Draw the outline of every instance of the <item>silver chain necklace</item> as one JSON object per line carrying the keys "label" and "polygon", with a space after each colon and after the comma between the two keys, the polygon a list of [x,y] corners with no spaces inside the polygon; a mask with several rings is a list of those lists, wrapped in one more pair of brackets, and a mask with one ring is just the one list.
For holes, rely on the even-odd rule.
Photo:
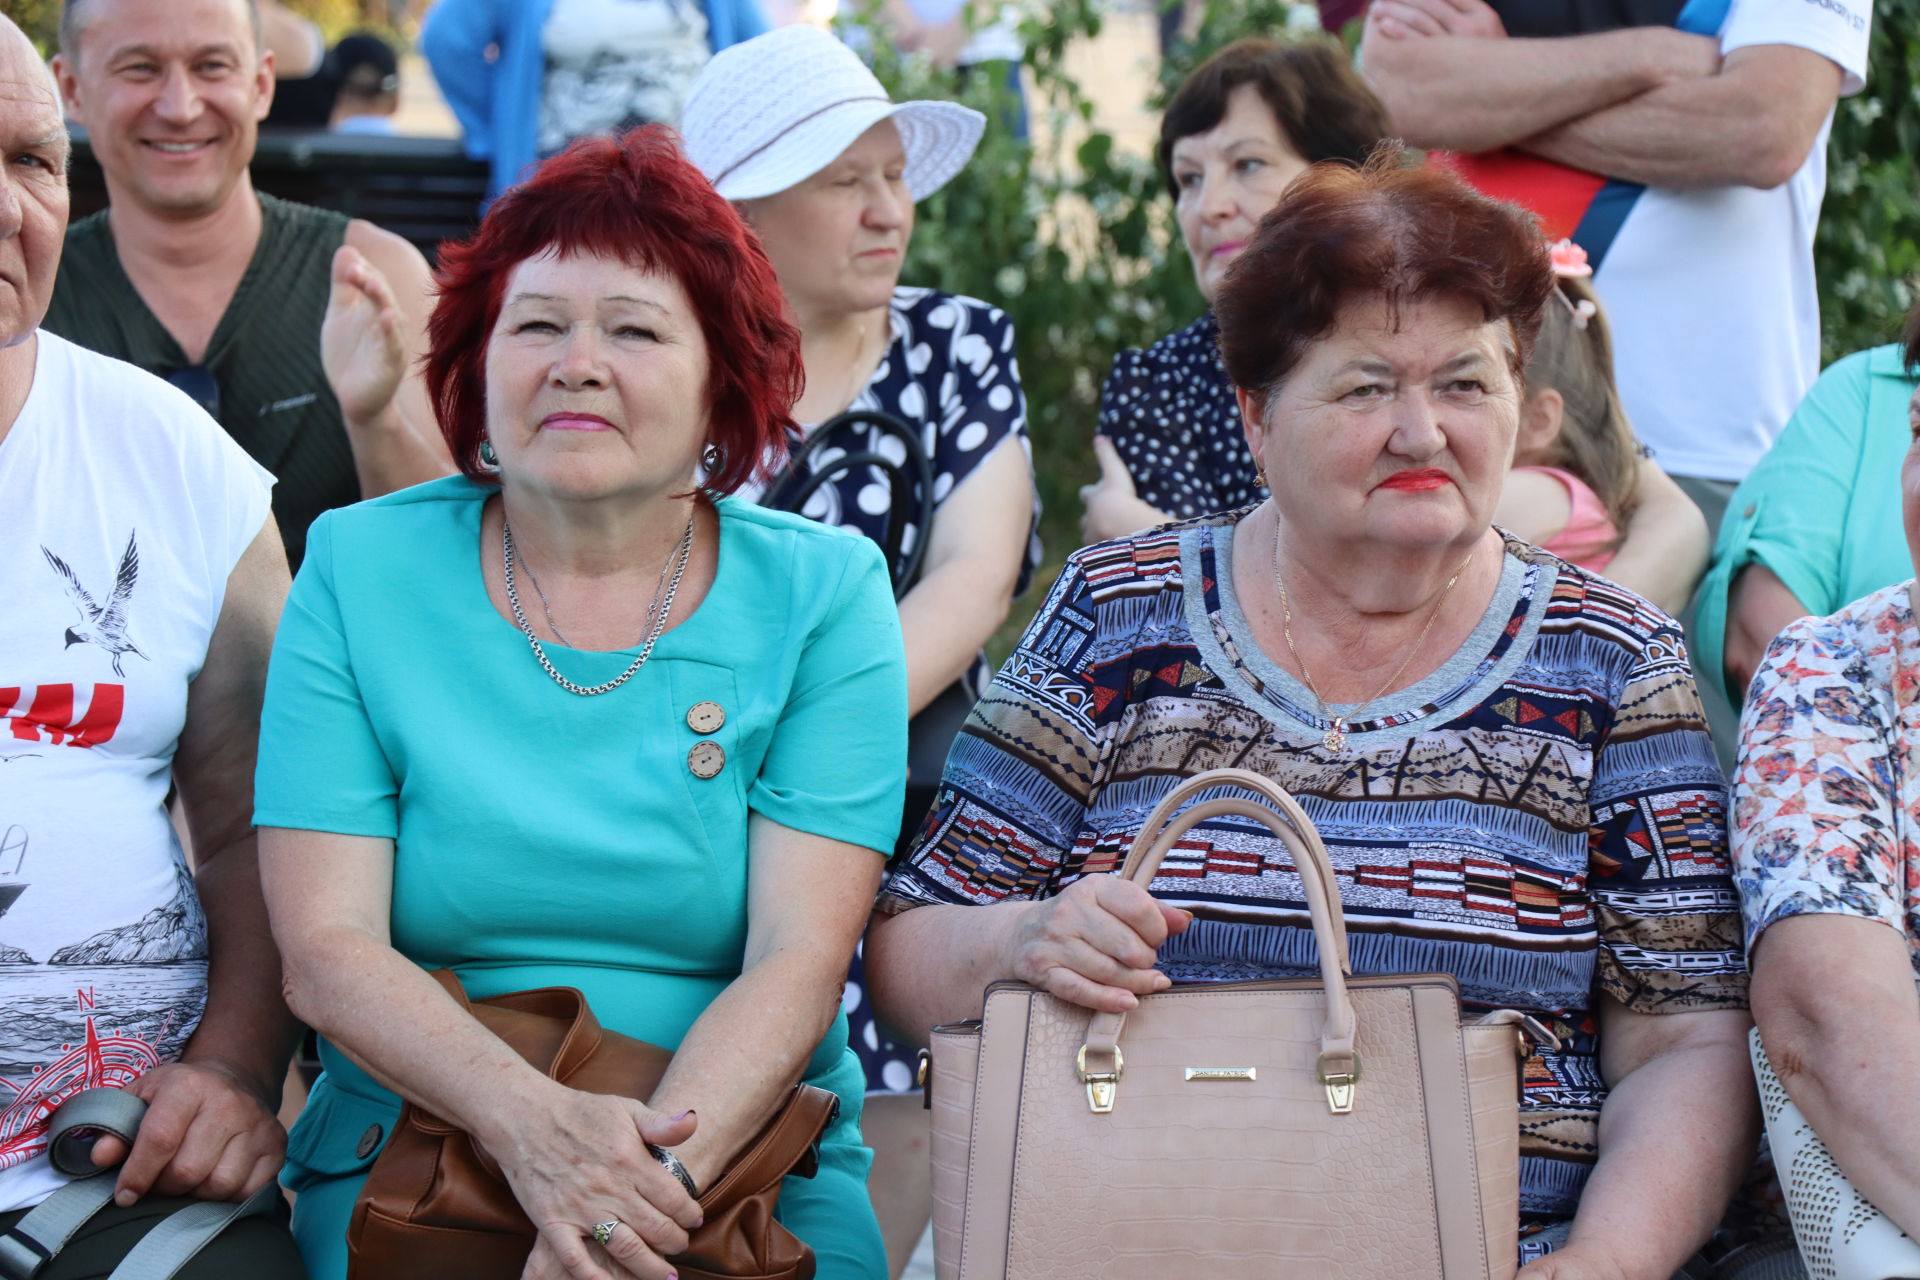
{"label": "silver chain necklace", "polygon": [[[569,680],[553,666],[537,636],[528,623],[517,595],[514,571],[515,545],[510,525],[503,516],[502,547],[504,584],[515,622],[527,640],[537,661],[550,678],[568,692],[581,696],[596,696],[620,687],[634,677],[648,660],[670,614],[676,594],[689,560],[694,528],[694,516],[691,512],[673,555],[667,561],[674,568],[662,598],[656,594],[659,603],[640,652],[629,666],[616,678],[595,686],[581,686]],[[663,578],[668,566],[663,564]]]}

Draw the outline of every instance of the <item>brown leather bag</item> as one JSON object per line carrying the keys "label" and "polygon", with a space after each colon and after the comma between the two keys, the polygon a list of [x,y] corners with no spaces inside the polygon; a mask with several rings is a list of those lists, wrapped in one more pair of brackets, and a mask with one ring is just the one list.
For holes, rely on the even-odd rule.
{"label": "brown leather bag", "polygon": [[[371,1167],[348,1228],[349,1280],[518,1280],[535,1242],[536,1233],[492,1157],[467,1133],[408,1101],[386,1146]],[[797,1084],[770,1121],[698,1201],[706,1221],[692,1233],[689,1251],[670,1260],[682,1280],[811,1280],[816,1270],[813,1252],[773,1217],[782,1177],[811,1177],[817,1168],[817,1142],[838,1111],[838,1098],[828,1090]],[[456,976],[444,969],[432,975],[485,1026],[552,1079],[582,1091],[644,1099],[652,1095],[672,1058],[668,1050],[601,1028],[578,989],[557,987],[521,991],[469,1002]]]}
{"label": "brown leather bag", "polygon": [[[1455,979],[1445,973],[1352,978],[1335,873],[1312,822],[1290,795],[1261,775],[1218,769],[1184,780],[1151,813],[1120,874],[1148,886],[1167,852],[1199,821],[1229,815],[1262,825],[1287,846],[1299,870],[1319,950],[1322,979],[1185,984],[1142,997],[1131,1014],[1094,1014],[1020,982],[989,986],[982,1021],[933,1028],[930,1043],[935,1260],[939,1280],[1136,1280],[1173,1275],[1227,1280],[1505,1280],[1516,1272],[1519,1063],[1530,1050],[1520,1028],[1553,1042],[1534,1020],[1508,1010],[1462,1025]],[[1205,800],[1172,817],[1179,805],[1205,789],[1251,790],[1267,804],[1230,797]]]}

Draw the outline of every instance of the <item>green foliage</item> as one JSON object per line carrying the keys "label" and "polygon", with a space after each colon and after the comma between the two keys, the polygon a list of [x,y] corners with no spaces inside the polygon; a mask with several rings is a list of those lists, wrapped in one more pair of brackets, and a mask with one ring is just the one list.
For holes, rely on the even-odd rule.
{"label": "green foliage", "polygon": [[1920,0],[1876,0],[1867,90],[1838,105],[1828,153],[1829,182],[1815,249],[1823,319],[1823,362],[1897,338],[1920,272]]}
{"label": "green foliage", "polygon": [[23,29],[43,55],[50,56],[56,51],[61,0],[7,0],[4,10],[5,14]]}

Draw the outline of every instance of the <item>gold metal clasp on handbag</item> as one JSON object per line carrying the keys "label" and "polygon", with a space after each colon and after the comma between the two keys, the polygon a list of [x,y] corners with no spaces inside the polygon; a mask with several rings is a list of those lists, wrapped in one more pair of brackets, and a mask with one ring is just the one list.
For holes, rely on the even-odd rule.
{"label": "gold metal clasp on handbag", "polygon": [[1117,1095],[1117,1085],[1124,1071],[1124,1059],[1117,1045],[1113,1048],[1113,1069],[1109,1072],[1090,1072],[1087,1067],[1087,1046],[1083,1045],[1076,1056],[1076,1068],[1079,1079],[1086,1086],[1090,1111],[1096,1114],[1107,1114],[1112,1112]]}
{"label": "gold metal clasp on handbag", "polygon": [[1327,1071],[1325,1056],[1316,1064],[1316,1076],[1325,1088],[1330,1112],[1335,1115],[1352,1113],[1356,1091],[1356,1084],[1361,1075],[1361,1066],[1359,1056],[1353,1053],[1350,1068],[1343,1071]]}

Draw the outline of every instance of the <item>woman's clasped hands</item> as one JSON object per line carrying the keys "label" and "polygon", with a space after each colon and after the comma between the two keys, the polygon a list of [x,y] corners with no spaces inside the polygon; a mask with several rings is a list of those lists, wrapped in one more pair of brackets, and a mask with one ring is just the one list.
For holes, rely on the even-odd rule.
{"label": "woman's clasped hands", "polygon": [[[692,1110],[670,1117],[632,1099],[577,1091],[556,1084],[538,1102],[510,1107],[487,1145],[538,1233],[523,1274],[525,1280],[664,1280],[676,1274],[667,1259],[687,1251],[691,1231],[702,1223],[701,1209],[677,1179],[648,1152],[647,1146],[671,1147],[690,1139],[698,1119]],[[596,1241],[595,1226],[615,1223],[602,1242]]]}
{"label": "woman's clasped hands", "polygon": [[1076,881],[1055,897],[1020,905],[1011,938],[1012,976],[1076,1005],[1097,1011],[1126,1012],[1137,1006],[1139,996],[1167,989],[1172,980],[1155,967],[1158,948],[1170,937],[1183,932],[1193,920],[1191,913],[1159,902],[1141,885],[1113,875],[1090,875]]}

